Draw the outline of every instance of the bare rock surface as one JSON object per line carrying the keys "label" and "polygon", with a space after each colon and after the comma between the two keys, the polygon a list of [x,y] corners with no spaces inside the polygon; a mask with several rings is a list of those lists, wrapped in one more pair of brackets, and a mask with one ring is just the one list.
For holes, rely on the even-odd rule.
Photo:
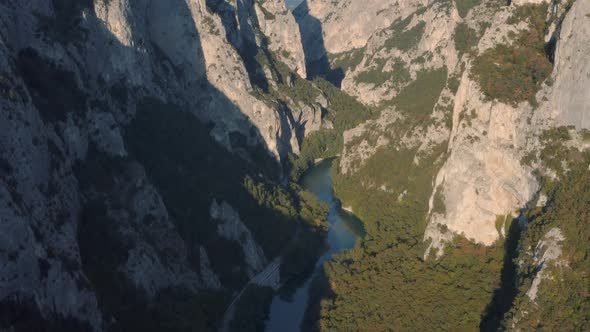
{"label": "bare rock surface", "polygon": [[218,203],[214,200],[212,203],[210,210],[211,217],[215,220],[219,220],[220,222],[217,227],[217,231],[219,235],[229,240],[237,241],[242,248],[248,268],[249,277],[251,277],[264,268],[266,259],[262,250],[255,242],[251,233],[242,222],[238,214],[230,205],[225,202]]}
{"label": "bare rock surface", "polygon": [[546,270],[549,264],[555,264],[559,265],[565,263],[558,261],[562,253],[561,244],[565,239],[560,229],[558,228],[551,228],[544,236],[542,240],[540,240],[533,252],[534,263],[539,269],[535,276],[531,285],[525,294],[533,301],[535,301],[539,287],[543,279],[552,277],[547,275]]}
{"label": "bare rock surface", "polygon": [[[152,300],[164,289],[180,288],[194,295],[204,289],[219,289],[224,287],[212,267],[215,252],[189,246],[179,232],[158,189],[153,185],[141,164],[130,162],[125,130],[146,98],[176,105],[192,113],[211,128],[210,134],[230,152],[239,144],[259,148],[278,163],[290,152],[298,153],[300,138],[295,132],[307,133],[322,127],[320,103],[301,103],[282,108],[275,102],[264,100],[256,92],[239,46],[252,41],[256,47],[264,47],[261,36],[265,35],[273,42],[268,46],[293,70],[305,78],[306,70],[298,28],[292,15],[277,0],[264,6],[276,19],[257,20],[257,10],[253,1],[239,1],[233,13],[240,25],[228,24],[203,1],[130,1],[126,0],[65,2],[64,6],[55,6],[55,0],[0,2],[0,239],[0,303],[13,306],[23,300],[44,319],[65,318],[89,325],[95,331],[106,330],[113,321],[102,312],[93,283],[84,266],[89,248],[79,239],[93,221],[86,213],[92,208],[90,216],[116,222],[109,228],[125,250],[113,270],[141,294]],[[265,260],[262,251],[249,235],[243,245],[252,273],[260,269]],[[83,176],[82,171],[91,166],[99,166],[105,160],[119,162],[110,175]],[[248,230],[244,224],[220,226],[220,233],[238,241]],[[239,142],[230,138],[237,133],[241,134]]]}
{"label": "bare rock surface", "polygon": [[284,0],[269,0],[258,4],[255,8],[261,31],[267,36],[269,44],[269,49],[273,51],[289,68],[305,79],[307,76],[305,57],[299,27],[291,11],[287,10]]}
{"label": "bare rock surface", "polygon": [[587,47],[590,43],[590,19],[587,14],[590,13],[590,1],[575,1],[561,25],[561,29],[555,53],[555,65],[553,73],[553,79],[554,83],[545,106],[560,125],[572,125],[579,129],[590,129],[590,55]]}

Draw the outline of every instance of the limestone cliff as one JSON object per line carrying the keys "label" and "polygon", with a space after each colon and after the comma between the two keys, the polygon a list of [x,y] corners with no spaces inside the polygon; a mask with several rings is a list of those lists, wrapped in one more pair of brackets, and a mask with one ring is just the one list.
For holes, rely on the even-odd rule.
{"label": "limestone cliff", "polygon": [[[216,154],[238,159],[242,169],[274,169],[272,177],[280,177],[279,162],[285,162],[288,152],[299,152],[300,133],[319,129],[322,121],[317,104],[299,100],[283,105],[272,99],[262,98],[255,83],[259,77],[275,85],[276,74],[267,70],[256,71],[242,46],[251,41],[256,49],[276,53],[292,70],[305,77],[302,47],[292,15],[277,3],[263,5],[275,18],[257,21],[261,6],[249,1],[234,2],[234,21],[213,8],[211,1],[101,1],[36,0],[0,3],[0,211],[0,311],[10,308],[17,314],[1,318],[0,329],[16,326],[32,328],[39,323],[59,329],[75,326],[79,329],[97,331],[139,322],[117,321],[126,309],[112,305],[110,291],[128,297],[139,308],[147,307],[168,290],[182,289],[193,297],[208,289],[233,288],[240,283],[228,284],[222,265],[223,243],[243,242],[246,251],[246,262],[236,262],[235,270],[247,269],[248,276],[264,268],[264,251],[251,235],[244,240],[240,234],[250,234],[243,224],[220,226],[219,235],[225,239],[189,237],[179,220],[192,217],[195,225],[209,222],[208,208],[178,210],[177,199],[158,180],[155,168],[138,161],[143,154],[136,143],[145,125],[157,125],[148,116],[139,121],[137,115],[157,110],[169,118],[159,125],[195,123],[193,135],[203,134],[199,141],[186,141],[169,144],[223,146],[225,150],[214,150]],[[221,179],[217,182],[243,190],[240,180]],[[199,165],[192,165],[189,177],[199,172]],[[160,152],[165,154],[179,146],[170,146]],[[182,121],[182,113],[195,115]],[[272,43],[261,42],[265,33]],[[26,316],[29,322],[13,321]],[[179,160],[175,172],[184,167]],[[207,196],[205,204],[216,202]],[[167,128],[160,127],[153,137]],[[311,121],[295,122],[306,117]]]}
{"label": "limestone cliff", "polygon": [[[577,89],[587,90],[588,76],[581,77],[580,73],[588,72],[586,56],[572,57],[570,52],[580,52],[579,44],[568,46],[568,40],[588,35],[584,31],[589,24],[581,24],[580,29],[562,31],[557,37],[557,48],[554,67],[551,80],[561,83],[544,87],[535,98],[541,102],[535,111],[528,102],[513,106],[498,102],[486,102],[477,85],[464,73],[454,101],[453,128],[450,138],[448,159],[437,176],[436,183],[442,190],[447,209],[444,216],[433,214],[425,238],[431,237],[435,223],[444,224],[452,231],[490,246],[499,236],[495,224],[496,216],[512,213],[516,216],[535,196],[539,186],[530,168],[519,161],[527,151],[539,149],[536,139],[543,131],[556,126],[574,124],[579,128],[586,126],[583,119],[588,102],[588,94]],[[493,34],[504,33],[492,24],[480,41],[477,50],[481,53],[491,46],[487,40],[501,40]],[[566,29],[583,11],[584,1],[577,1],[567,15],[560,27]],[[565,93],[569,102],[556,102]],[[579,88],[564,89],[564,84],[573,84]],[[549,7],[548,20],[552,17],[553,6]],[[575,68],[576,76],[571,76],[570,68]],[[499,15],[493,22],[502,22]],[[554,7],[565,6],[556,2]],[[511,12],[515,7],[508,7]]]}
{"label": "limestone cliff", "polygon": [[[536,97],[539,104],[532,106],[529,102],[511,103],[490,99],[476,80],[472,69],[474,59],[528,29],[533,23],[524,19],[515,19],[524,3],[516,2],[508,6],[497,3],[476,5],[467,12],[457,6],[443,2],[405,2],[393,7],[395,12],[388,12],[388,23],[374,18],[369,24],[362,15],[357,24],[363,24],[362,34],[353,34],[351,48],[336,48],[337,40],[330,31],[346,30],[347,11],[360,2],[328,3],[324,1],[308,1],[309,15],[317,17],[323,22],[323,39],[333,67],[346,70],[341,88],[365,103],[383,110],[379,120],[373,120],[345,133],[343,157],[340,162],[342,174],[353,172],[376,154],[379,148],[390,146],[397,150],[418,148],[415,164],[436,144],[448,144],[445,161],[434,180],[434,188],[430,201],[429,223],[424,239],[431,242],[429,248],[443,249],[443,243],[453,238],[452,234],[461,234],[476,242],[491,245],[499,238],[496,217],[508,214],[516,215],[536,196],[539,186],[530,166],[520,163],[524,154],[539,150],[538,136],[545,130],[562,125],[574,125],[578,128],[585,128],[588,100],[587,52],[580,48],[587,36],[588,19],[584,15],[588,1],[575,1],[572,6],[556,1],[547,7],[546,20],[550,26],[544,39],[550,45],[555,44],[555,51],[551,53],[555,64],[550,82],[542,86]],[[429,72],[442,69],[447,73],[447,82],[424,111],[430,114],[420,123],[412,123],[418,115],[406,112],[411,106],[407,106],[406,95],[410,89],[420,99],[420,92],[413,90]],[[473,44],[464,50],[461,45],[468,36],[462,34],[465,28],[473,34]],[[441,211],[433,208],[439,198],[445,206]],[[383,11],[387,12],[388,4],[379,1]],[[576,21],[580,28],[572,28]],[[432,84],[427,89],[436,90]]]}
{"label": "limestone cliff", "polygon": [[[274,277],[259,283],[276,287],[280,284],[281,248],[297,233],[292,224],[283,223],[284,213],[298,204],[273,208],[267,201],[287,182],[286,175],[309,136],[320,154],[340,155],[338,175],[342,178],[360,177],[359,185],[349,191],[375,190],[377,199],[398,204],[422,201],[425,218],[410,227],[423,227],[408,243],[420,248],[420,255],[442,257],[449,243],[461,236],[474,243],[490,246],[508,235],[506,216],[519,216],[523,228],[526,224],[525,214],[547,194],[542,181],[563,179],[572,164],[556,151],[583,152],[589,148],[583,129],[590,129],[590,0],[455,1],[307,0],[291,12],[281,0],[136,0],[31,0],[0,2],[0,329],[100,330],[158,329],[154,306],[175,308],[165,318],[185,328],[183,319],[204,330],[216,328],[224,305],[253,277],[270,266]],[[564,268],[577,257],[564,255],[573,232],[562,225],[531,235],[532,244],[520,253],[537,270],[523,292],[533,304],[554,271],[543,266]],[[346,114],[347,108],[366,105],[367,114]],[[510,318],[515,327],[525,315],[520,310]],[[354,98],[345,95],[317,78],[323,77]],[[374,229],[396,229],[379,221]],[[335,102],[341,114],[329,113]],[[508,59],[521,67],[501,62]]]}
{"label": "limestone cliff", "polygon": [[306,65],[301,36],[297,23],[291,12],[287,10],[286,3],[282,0],[271,0],[262,2],[256,4],[256,14],[261,30],[268,39],[269,49],[276,53],[281,61],[283,61],[290,69],[298,74],[303,78],[307,77]]}
{"label": "limestone cliff", "polygon": [[[294,12],[300,23],[320,25],[321,29],[301,30],[305,48],[313,47],[318,53],[306,52],[314,61],[328,63],[330,71],[340,72],[340,77],[322,74],[374,111],[370,119],[343,131],[338,170],[335,174],[335,193],[364,220],[368,236],[359,246],[328,264],[330,286],[315,312],[323,329],[403,329],[515,330],[587,328],[588,307],[580,289],[587,288],[587,246],[581,244],[587,233],[588,164],[589,160],[587,121],[590,91],[588,61],[588,1],[404,1],[389,9],[386,1],[348,1],[334,2],[317,0],[302,5]],[[363,26],[350,33],[351,43],[338,43],[343,34],[338,33],[357,23]],[[413,314],[428,318],[425,325],[412,321]],[[479,295],[482,306],[467,303]],[[388,14],[388,22],[378,19],[382,10]],[[367,13],[352,15],[348,10],[362,11],[365,5]],[[471,327],[464,325],[473,311]],[[366,289],[376,289],[370,296]]]}

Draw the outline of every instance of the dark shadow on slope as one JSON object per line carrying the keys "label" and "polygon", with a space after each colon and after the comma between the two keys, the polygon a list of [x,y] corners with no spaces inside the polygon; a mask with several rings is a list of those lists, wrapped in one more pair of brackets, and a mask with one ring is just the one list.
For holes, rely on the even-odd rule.
{"label": "dark shadow on slope", "polygon": [[[227,39],[237,51],[246,67],[251,84],[265,93],[269,93],[269,75],[278,82],[282,83],[291,78],[282,76],[286,73],[280,69],[268,48],[268,38],[255,28],[259,26],[258,18],[253,4],[246,1],[238,1],[235,7],[224,0],[207,0],[207,9],[220,17],[224,26]],[[278,139],[278,152],[284,168],[288,167],[288,156],[293,153],[291,140],[295,134],[298,143],[302,142],[299,133],[293,133],[289,130],[281,130]],[[291,111],[285,103],[279,103],[277,110],[279,117],[281,128],[290,128],[291,124],[295,124]],[[233,140],[237,143],[242,138]]]}
{"label": "dark shadow on slope", "polygon": [[[148,27],[159,33],[156,38],[133,23],[131,33],[139,43],[133,48],[119,42],[95,15],[93,4],[86,1],[84,7],[79,7],[76,0],[55,0],[56,17],[43,19],[65,19],[66,25],[40,24],[38,33],[51,42],[59,35],[65,38],[56,42],[63,45],[66,53],[77,52],[68,45],[76,45],[80,54],[73,56],[85,77],[80,77],[33,50],[22,51],[18,60],[20,72],[35,103],[46,122],[61,121],[71,116],[78,122],[86,121],[83,110],[109,111],[109,106],[120,109],[125,117],[128,108],[142,116],[126,130],[125,141],[131,156],[116,160],[90,148],[86,158],[77,165],[80,190],[83,194],[78,236],[84,277],[77,280],[95,292],[109,330],[162,330],[194,328],[198,330],[214,330],[217,318],[212,305],[204,309],[200,304],[214,301],[188,292],[175,293],[158,308],[145,308],[145,294],[133,287],[117,267],[125,262],[126,255],[135,241],[116,231],[135,228],[129,198],[115,185],[129,182],[125,172],[136,160],[142,163],[150,180],[159,191],[170,216],[187,247],[193,270],[199,271],[199,248],[203,246],[209,250],[212,268],[219,274],[230,271],[222,280],[237,288],[244,281],[234,267],[223,263],[227,247],[216,233],[215,226],[208,213],[213,198],[226,201],[240,212],[241,219],[249,228],[269,259],[277,254],[293,233],[294,222],[287,222],[285,216],[268,206],[261,204],[243,184],[247,175],[265,185],[279,181],[280,168],[264,144],[249,144],[263,136],[236,105],[195,71],[206,68],[198,32],[186,3],[181,0],[154,2],[147,8],[138,8],[141,4],[131,3],[130,11],[141,10],[136,17],[141,17],[148,11]],[[249,133],[227,132],[233,151],[242,153],[230,153],[210,135],[212,125],[203,120],[204,109],[216,105],[215,111],[232,119],[238,117],[249,126]],[[119,77],[103,77],[102,71],[110,72],[111,57],[138,58],[142,65],[153,65],[141,79],[156,81],[160,87],[150,91],[122,73]],[[53,78],[68,78],[67,87],[78,82],[97,96],[84,96],[72,101],[70,92],[50,86]],[[190,59],[167,53],[166,41],[188,43]],[[23,323],[33,315],[24,302],[11,308],[22,313],[12,325]],[[156,252],[165,265],[175,252]],[[38,66],[52,75],[34,76],[33,66]],[[190,29],[165,29],[167,24],[179,24]],[[178,21],[162,19],[156,22],[151,15],[173,18]],[[105,200],[93,201],[86,199],[91,195]],[[146,217],[141,228],[154,221]],[[205,325],[195,327],[193,319],[199,320]],[[215,302],[225,300],[222,295],[216,294]],[[145,102],[133,102],[131,96],[136,96]],[[154,239],[145,237],[144,242],[152,244]],[[199,100],[194,100],[205,92],[207,96]],[[142,96],[158,97],[146,101]],[[186,34],[174,36],[177,30]],[[87,19],[81,20],[83,11]]]}
{"label": "dark shadow on slope", "polygon": [[545,44],[544,49],[547,57],[550,62],[554,65],[555,63],[555,55],[557,44],[557,40],[556,36],[552,36],[549,41]]}
{"label": "dark shadow on slope", "polygon": [[345,75],[341,68],[332,68],[328,59],[323,36],[323,30],[321,21],[310,14],[307,0],[305,0],[292,12],[299,26],[307,68],[308,79],[313,79],[317,77],[321,77],[327,80],[340,89],[341,83]]}
{"label": "dark shadow on slope", "polygon": [[313,277],[309,290],[309,295],[308,302],[300,328],[303,331],[316,332],[320,331],[321,309],[321,300],[329,301],[333,300],[337,297],[333,290],[324,268],[322,268],[322,271]]}
{"label": "dark shadow on slope", "polygon": [[85,323],[70,317],[62,317],[60,314],[53,317],[46,317],[40,312],[35,299],[32,297],[19,297],[17,293],[16,295],[5,297],[0,303],[0,331],[22,331],[51,332],[55,331],[66,332],[92,331],[92,327]]}
{"label": "dark shadow on slope", "polygon": [[517,266],[514,260],[518,254],[518,244],[522,230],[517,219],[513,219],[507,234],[504,246],[504,252],[505,250],[503,265],[501,272],[501,280],[500,287],[493,292],[493,296],[491,301],[486,308],[486,312],[480,324],[480,331],[489,332],[495,332],[502,329],[502,321],[505,315],[510,309],[518,291],[516,283],[517,271]]}

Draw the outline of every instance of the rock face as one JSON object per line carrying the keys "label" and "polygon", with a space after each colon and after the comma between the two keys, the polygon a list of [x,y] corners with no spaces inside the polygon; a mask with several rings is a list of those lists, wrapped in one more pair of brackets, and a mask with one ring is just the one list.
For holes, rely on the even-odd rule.
{"label": "rock face", "polygon": [[[118,221],[119,233],[134,245],[129,251],[127,260],[121,269],[137,287],[144,290],[148,297],[153,298],[159,290],[170,287],[179,286],[195,291],[201,286],[198,272],[190,267],[188,250],[169,216],[161,197],[155,188],[145,180],[146,176],[140,165],[132,165],[126,173],[130,180],[129,184],[120,179],[121,185],[113,189],[121,194],[121,199],[130,199],[133,208],[128,216],[122,211],[113,211],[112,218]],[[177,257],[168,257],[165,252],[174,252]],[[96,196],[97,201],[102,198]]]}
{"label": "rock face", "polygon": [[366,122],[361,125],[346,131],[343,133],[344,147],[340,161],[340,170],[342,174],[347,174],[355,172],[364,165],[365,161],[376,154],[379,148],[390,143],[390,139],[384,134],[389,126],[402,117],[399,113],[384,111],[379,118],[375,120]]}
{"label": "rock face", "polygon": [[242,222],[238,214],[230,205],[225,202],[219,204],[214,200],[211,206],[210,213],[212,218],[219,221],[217,228],[218,234],[226,239],[238,242],[242,248],[248,268],[249,277],[252,277],[255,273],[261,271],[265,264],[266,259],[262,250],[255,242],[251,233]]}
{"label": "rock face", "polygon": [[[175,224],[161,193],[150,181],[142,164],[131,161],[124,129],[135,117],[141,101],[150,98],[179,106],[210,126],[212,136],[230,152],[239,150],[245,162],[257,162],[261,155],[274,159],[277,165],[291,152],[299,152],[300,138],[295,132],[308,132],[321,128],[321,113],[316,103],[294,102],[289,107],[261,98],[252,82],[261,76],[272,85],[276,79],[275,74],[251,69],[245,56],[249,43],[256,49],[274,52],[302,77],[306,75],[300,40],[294,19],[280,2],[266,3],[263,11],[250,1],[220,2],[216,5],[233,7],[233,19],[214,9],[215,1],[129,1],[125,0],[67,1],[0,2],[0,239],[0,306],[35,313],[35,319],[48,322],[71,320],[83,330],[104,330],[115,324],[100,301],[95,285],[99,277],[88,269],[94,262],[117,273],[149,303],[165,289],[183,289],[189,294],[197,294],[204,289],[226,288],[214,270],[216,253],[208,249],[189,246]],[[251,236],[246,236],[244,246],[250,273],[260,270],[265,261],[264,254]],[[219,226],[219,234],[238,241],[249,230],[241,224],[232,224]],[[8,322],[0,321],[0,329],[11,326],[12,316]],[[270,12],[274,19],[255,19]],[[309,120],[309,128],[302,122],[295,122],[296,118]],[[272,42],[267,46],[261,37],[266,35]],[[263,154],[247,154],[258,148]],[[101,242],[101,236],[114,240]],[[222,211],[229,209],[222,203]]]}
{"label": "rock face", "polygon": [[555,53],[554,85],[549,95],[549,100],[545,106],[558,123],[564,125],[572,125],[579,129],[585,128],[590,130],[590,90],[588,86],[590,70],[590,57],[585,46],[590,43],[590,29],[589,18],[586,14],[590,11],[590,3],[586,1],[575,1],[561,25],[561,29]]}
{"label": "rock face", "polygon": [[559,228],[553,228],[547,232],[544,237],[537,245],[533,252],[533,257],[535,265],[537,266],[539,270],[536,274],[530,287],[526,294],[533,302],[536,298],[539,286],[542,280],[546,278],[544,271],[547,268],[548,264],[554,264],[559,265],[564,263],[558,261],[562,253],[561,246],[561,242],[565,240]]}
{"label": "rock face", "polygon": [[[454,71],[459,59],[453,43],[453,32],[459,19],[458,15],[444,3],[429,4],[422,1],[403,1],[396,8],[395,12],[390,14],[391,22],[385,26],[374,29],[363,46],[363,56],[358,65],[347,70],[342,85],[343,90],[359,99],[363,103],[371,105],[379,105],[385,103],[393,98],[408,84],[417,78],[418,72],[446,67],[449,72]],[[392,79],[384,79],[384,75],[391,75]]]}
{"label": "rock face", "polygon": [[274,52],[279,58],[283,62],[293,71],[305,79],[307,75],[305,60],[305,56],[298,25],[291,11],[287,10],[286,3],[282,0],[271,0],[262,2],[256,4],[256,15],[261,30],[268,39],[269,49]]}
{"label": "rock face", "polygon": [[[235,291],[240,281],[228,280],[244,271],[244,280],[266,270],[257,284],[278,287],[280,262],[255,240],[257,234],[247,213],[227,197],[210,197],[199,218],[186,210],[170,208],[171,188],[158,187],[153,164],[138,162],[129,137],[129,127],[150,104],[172,105],[200,121],[207,137],[224,148],[223,153],[201,156],[204,163],[236,156],[244,165],[264,166],[268,160],[279,170],[310,132],[333,126],[322,117],[329,105],[328,98],[314,83],[306,82],[309,92],[296,83],[311,74],[310,64],[324,63],[341,70],[341,88],[378,112],[379,116],[344,132],[340,171],[347,176],[356,173],[384,148],[411,153],[407,167],[420,165],[434,149],[447,150],[436,161],[424,241],[429,242],[426,256],[435,248],[439,255],[456,234],[487,246],[499,239],[497,216],[515,215],[537,195],[540,184],[521,157],[540,148],[540,133],[563,124],[590,130],[590,1],[551,1],[547,18],[554,22],[547,31],[548,57],[555,62],[552,75],[531,102],[509,104],[489,99],[472,75],[473,59],[529,26],[530,22],[511,22],[520,5],[547,1],[514,1],[509,5],[483,1],[462,14],[454,1],[306,0],[291,14],[281,0],[172,0],[168,1],[126,0],[31,0],[27,1],[0,1],[0,312],[6,308],[31,315],[31,330],[39,320],[58,330],[67,322],[80,330],[108,331],[118,324],[103,290],[120,289],[141,305],[155,305],[167,291],[181,291],[197,298],[202,292]],[[545,262],[559,262],[561,234],[555,227],[533,251],[540,269],[527,295],[534,300]],[[477,40],[472,48],[460,51],[456,43],[459,25],[473,30]],[[367,183],[401,201],[412,197],[412,188],[391,188],[379,183]],[[218,259],[234,244],[243,254],[243,261],[227,268]],[[174,171],[188,180],[201,176],[198,170],[172,161]],[[221,176],[215,184],[227,192],[244,189],[241,177],[229,185]],[[0,330],[18,323],[0,314]],[[187,234],[186,225],[206,225],[198,232]],[[174,199],[194,202],[193,197],[183,192]]]}
{"label": "rock face", "polygon": [[[440,190],[444,199],[446,210],[444,214],[431,212],[430,222],[424,238],[432,240],[426,255],[431,248],[442,249],[444,243],[449,237],[441,237],[439,225],[443,225],[456,234],[462,234],[476,242],[491,245],[501,236],[495,224],[497,217],[509,214],[516,216],[537,193],[539,186],[529,167],[519,162],[526,151],[538,148],[533,138],[554,121],[544,110],[551,105],[551,101],[545,101],[535,112],[528,103],[513,105],[487,101],[482,92],[466,71],[463,75],[454,100],[453,125],[449,142],[449,157],[436,178],[435,191]],[[515,27],[493,28],[496,23],[492,23],[492,27],[486,31],[479,42],[478,49],[480,53],[501,42],[502,36]],[[555,87],[540,91],[541,96],[549,89],[549,93],[560,94],[561,89]],[[505,8],[496,14],[495,22],[502,22],[499,18],[506,15]],[[571,108],[570,112],[583,113],[584,106]],[[556,65],[553,76],[559,76],[559,69]],[[516,30],[522,29],[521,25],[517,25]],[[560,106],[554,109],[566,110]],[[535,119],[532,126],[530,118]]]}
{"label": "rock face", "polygon": [[[527,128],[526,117],[530,114],[527,105],[515,108],[505,104],[484,101],[476,83],[470,80],[465,72],[455,98],[453,116],[453,126],[449,146],[449,157],[437,176],[435,190],[439,187],[444,198],[447,213],[443,215],[435,213],[431,216],[431,223],[424,237],[434,239],[438,236],[431,234],[439,231],[437,225],[446,225],[452,232],[465,235],[468,239],[488,245],[494,243],[499,236],[495,223],[497,216],[509,214],[518,214],[518,210],[526,205],[539,188],[534,177],[527,168],[520,165],[520,150],[525,146]],[[430,246],[442,248],[440,242],[434,240]]]}
{"label": "rock face", "polygon": [[[529,167],[521,164],[520,159],[525,151],[539,149],[534,137],[548,127],[563,125],[574,125],[579,128],[585,128],[588,111],[588,58],[579,46],[588,44],[569,44],[571,39],[587,38],[585,31],[590,25],[586,22],[575,29],[571,26],[574,20],[581,20],[587,3],[578,0],[567,14],[561,26],[555,57],[555,65],[552,76],[553,81],[560,82],[542,90],[537,98],[544,100],[534,112],[526,102],[516,106],[493,102],[485,102],[475,83],[471,81],[467,74],[463,75],[454,103],[453,128],[449,145],[450,157],[437,175],[436,186],[442,186],[447,210],[445,216],[433,214],[424,238],[437,238],[435,224],[444,224],[454,232],[488,245],[492,244],[499,236],[494,224],[496,217],[510,213],[518,214],[519,209],[525,207],[538,191],[538,184]],[[480,52],[490,47],[489,41],[500,39],[493,34],[502,33],[502,29],[494,29],[493,25],[483,36],[479,45]],[[436,247],[440,242],[434,240],[432,246]]]}
{"label": "rock face", "polygon": [[[302,3],[300,10],[307,6],[305,21],[302,26],[310,26],[309,21],[318,20],[321,26],[321,31],[315,31],[320,40],[324,42],[323,48],[326,52],[335,54],[345,52],[357,48],[365,47],[370,36],[376,31],[388,27],[397,17],[404,17],[411,13],[419,5],[427,6],[428,2],[423,0],[409,1],[387,1],[379,0],[357,1],[343,1],[309,0]],[[311,60],[318,60],[323,54],[316,54]],[[314,38],[304,39],[304,43],[312,43]],[[314,36],[310,32],[309,37]]]}
{"label": "rock face", "polygon": [[213,289],[220,288],[221,286],[219,279],[211,269],[210,262],[206,251],[202,246],[200,249],[200,270],[203,282],[206,287]]}
{"label": "rock face", "polygon": [[[574,125],[578,128],[587,128],[588,104],[588,58],[586,49],[588,34],[587,1],[576,1],[566,15],[567,4],[557,1],[548,6],[547,19],[553,21],[546,37],[548,43],[555,42],[554,66],[551,86],[545,84],[536,98],[540,105],[533,107],[528,102],[512,105],[488,99],[472,76],[472,60],[485,51],[509,40],[510,36],[530,27],[526,20],[512,20],[519,6],[542,3],[547,1],[513,1],[511,6],[477,5],[462,15],[455,6],[439,2],[407,1],[395,5],[381,1],[364,1],[332,2],[319,0],[307,2],[305,19],[317,18],[322,24],[321,34],[326,53],[330,54],[333,66],[341,66],[346,71],[341,88],[365,104],[375,106],[382,110],[380,120],[372,120],[344,133],[344,148],[339,168],[343,174],[353,173],[382,148],[388,146],[396,150],[420,147],[415,162],[431,147],[448,142],[445,161],[434,180],[434,187],[430,202],[429,223],[423,238],[431,243],[426,252],[435,247],[440,255],[445,242],[450,241],[454,234],[461,234],[473,241],[487,245],[493,244],[500,236],[495,224],[498,216],[517,215],[537,193],[539,186],[531,168],[521,163],[522,155],[539,149],[538,135],[544,130],[561,125]],[[427,130],[420,126],[408,127],[404,123],[413,116],[405,113],[396,97],[427,72],[444,68],[447,73],[447,84],[431,109]],[[478,41],[467,54],[456,49],[458,25],[472,29]],[[399,120],[380,125],[390,112],[399,114]],[[442,200],[445,211],[434,210],[435,193]],[[304,43],[318,42],[316,37],[307,41],[303,33]],[[350,43],[338,42],[348,34]],[[362,15],[351,15],[349,11],[361,11]],[[451,79],[456,80],[456,87],[451,89]],[[342,33],[358,25],[354,32]],[[386,13],[387,19],[380,17],[381,12]]]}

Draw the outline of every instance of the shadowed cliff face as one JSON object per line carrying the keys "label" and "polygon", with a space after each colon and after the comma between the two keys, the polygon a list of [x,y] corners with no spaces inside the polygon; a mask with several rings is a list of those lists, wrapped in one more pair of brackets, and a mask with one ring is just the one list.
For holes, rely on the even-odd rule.
{"label": "shadowed cliff face", "polygon": [[332,69],[331,64],[329,63],[324,42],[322,24],[320,20],[311,15],[307,4],[307,0],[305,0],[294,9],[293,13],[299,26],[305,55],[308,72],[308,78],[312,79],[316,77],[322,77],[330,82],[339,88],[345,73],[339,68]]}
{"label": "shadowed cliff face", "polygon": [[[269,83],[264,73],[264,69],[256,59],[257,52],[264,51],[257,46],[256,37],[252,24],[257,25],[256,16],[253,11],[252,3],[248,1],[237,1],[235,7],[224,0],[207,0],[207,7],[213,12],[220,16],[224,25],[227,38],[238,51],[247,69],[251,84],[258,87],[265,92],[269,92]],[[249,20],[253,21],[251,24]]]}
{"label": "shadowed cliff face", "polygon": [[[224,72],[247,73],[244,64],[231,52],[223,59],[202,46],[204,36],[209,46],[227,44],[224,36],[214,31],[227,29],[207,10],[204,1],[190,3],[179,0],[160,2],[38,0],[0,3],[0,129],[0,215],[0,306],[11,311],[0,310],[0,327],[28,330],[51,326],[61,330],[100,329],[162,330],[164,324],[190,324],[204,330],[216,328],[216,313],[221,312],[230,290],[243,284],[248,267],[244,260],[228,260],[227,251],[239,258],[243,251],[237,242],[220,236],[208,210],[215,199],[232,205],[264,254],[271,259],[279,246],[293,231],[284,219],[266,207],[260,206],[242,184],[246,176],[276,184],[281,172],[275,151],[290,151],[291,122],[252,96],[247,74],[233,80],[232,99],[211,82]],[[152,305],[156,302],[178,307],[177,313],[157,311]],[[272,121],[272,114],[278,122],[269,124],[276,132],[260,131],[263,121]],[[263,114],[254,120],[252,108]],[[246,30],[249,23],[244,21],[239,27]]]}

